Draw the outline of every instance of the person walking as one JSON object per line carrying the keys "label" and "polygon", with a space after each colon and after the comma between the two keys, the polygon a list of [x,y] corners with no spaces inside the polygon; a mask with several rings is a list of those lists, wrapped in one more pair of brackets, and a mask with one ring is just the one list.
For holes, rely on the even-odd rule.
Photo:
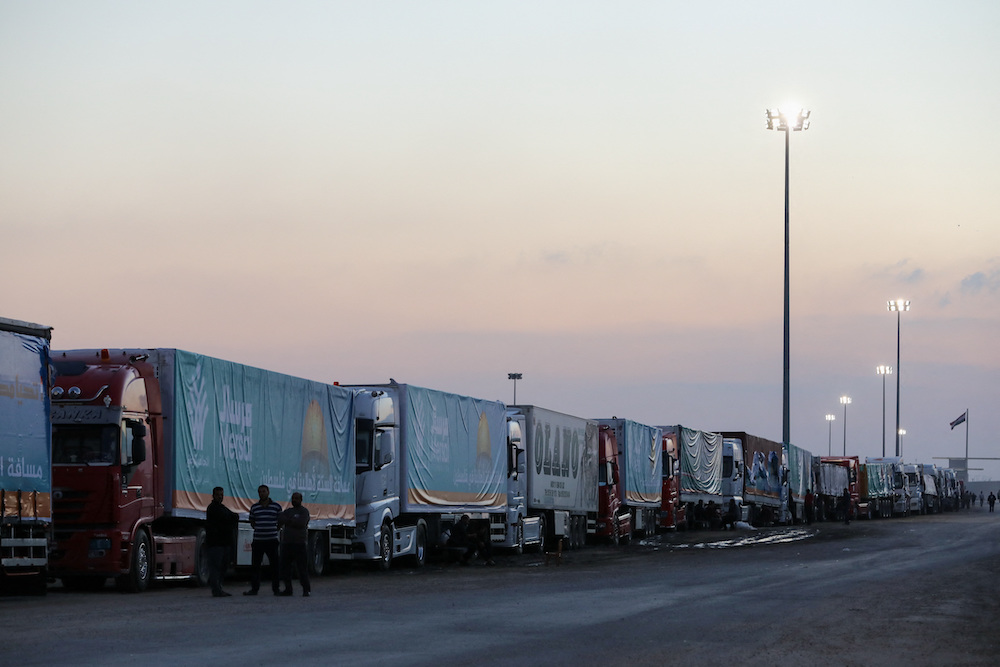
{"label": "person walking", "polygon": [[844,520],[845,525],[849,525],[851,516],[851,497],[848,489],[844,488],[838,504]]}
{"label": "person walking", "polygon": [[232,595],[222,589],[222,583],[227,566],[230,559],[230,554],[235,541],[235,534],[238,522],[238,515],[223,504],[224,496],[224,489],[220,485],[213,489],[213,499],[206,511],[206,527],[205,545],[208,551],[209,581],[213,597],[228,597]]}
{"label": "person walking", "polygon": [[259,501],[252,505],[249,514],[249,521],[253,529],[251,572],[251,588],[243,594],[249,596],[257,595],[260,587],[262,563],[266,554],[272,573],[272,591],[277,596],[279,592],[279,545],[278,518],[282,509],[280,504],[269,498],[269,486],[261,484],[258,488]]}
{"label": "person walking", "polygon": [[983,492],[980,492],[979,497],[979,501],[980,507],[982,507],[984,503],[984,496]]}
{"label": "person walking", "polygon": [[296,491],[291,497],[291,506],[278,515],[278,525],[281,529],[279,561],[284,588],[277,594],[281,596],[293,596],[292,583],[293,564],[297,569],[303,597],[309,597],[311,593],[311,583],[309,578],[307,548],[310,514],[308,509],[302,505],[302,494]]}
{"label": "person walking", "polygon": [[815,497],[811,490],[807,488],[804,501],[805,513],[805,519],[808,526],[814,521],[814,515]]}
{"label": "person walking", "polygon": [[997,499],[992,490],[987,499],[989,506],[989,512],[994,512],[994,506]]}

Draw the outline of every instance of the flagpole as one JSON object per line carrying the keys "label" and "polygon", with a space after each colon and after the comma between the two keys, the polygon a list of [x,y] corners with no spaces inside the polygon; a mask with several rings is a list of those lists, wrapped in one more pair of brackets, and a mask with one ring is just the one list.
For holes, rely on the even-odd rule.
{"label": "flagpole", "polygon": [[966,454],[966,466],[968,469],[968,459],[969,429],[969,418],[968,414],[969,412],[968,407],[965,414],[966,434],[965,452]]}

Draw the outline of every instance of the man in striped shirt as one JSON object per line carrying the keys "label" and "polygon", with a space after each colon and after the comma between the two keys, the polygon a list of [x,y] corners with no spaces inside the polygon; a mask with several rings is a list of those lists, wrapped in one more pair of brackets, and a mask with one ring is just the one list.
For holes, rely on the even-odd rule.
{"label": "man in striped shirt", "polygon": [[279,592],[278,563],[279,565],[278,517],[281,511],[281,506],[269,498],[269,486],[261,484],[258,489],[259,502],[252,504],[249,514],[249,520],[254,532],[252,542],[251,589],[243,593],[248,596],[257,595],[260,587],[262,561],[265,554],[272,570],[272,591],[276,596]]}

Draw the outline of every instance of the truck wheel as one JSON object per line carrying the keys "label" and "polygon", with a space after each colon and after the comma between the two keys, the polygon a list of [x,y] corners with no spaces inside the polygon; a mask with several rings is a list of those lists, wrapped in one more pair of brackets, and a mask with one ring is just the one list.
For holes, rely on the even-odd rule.
{"label": "truck wheel", "polygon": [[149,539],[145,531],[140,530],[132,550],[132,560],[129,574],[119,576],[116,582],[121,590],[131,593],[145,592],[150,581],[152,572],[152,557]]}
{"label": "truck wheel", "polygon": [[388,522],[382,525],[379,548],[379,553],[378,568],[383,571],[388,571],[391,567],[393,552],[393,545],[392,526]]}
{"label": "truck wheel", "polygon": [[311,576],[321,576],[326,572],[329,556],[329,545],[327,541],[323,539],[323,532],[313,532],[309,538],[309,568]]}
{"label": "truck wheel", "polygon": [[418,569],[422,568],[426,565],[427,555],[427,546],[426,527],[422,524],[417,526],[415,552],[413,559],[413,566]]}
{"label": "truck wheel", "polygon": [[203,587],[208,585],[209,581],[209,565],[208,550],[205,543],[206,539],[206,532],[204,528],[200,528],[196,533],[195,548],[195,567],[191,582],[195,587]]}
{"label": "truck wheel", "polygon": [[617,518],[614,518],[613,521],[611,537],[611,543],[615,546],[619,546],[621,542],[621,529],[620,524]]}

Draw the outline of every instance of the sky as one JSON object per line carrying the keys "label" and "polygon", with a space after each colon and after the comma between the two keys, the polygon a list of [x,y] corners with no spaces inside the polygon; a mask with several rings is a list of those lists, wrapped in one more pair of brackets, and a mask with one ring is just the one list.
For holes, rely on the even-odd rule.
{"label": "sky", "polygon": [[[966,452],[966,425],[948,428],[967,409],[969,456],[1000,458],[1000,127],[1000,4],[993,2],[436,2],[0,2],[0,260],[7,278],[0,292],[0,316],[51,325],[54,348],[178,347],[323,382],[371,383],[395,380],[488,399],[514,401],[510,372],[521,372],[516,400],[584,417],[625,417],[649,424],[742,431],[781,441],[785,136],[765,128],[765,108],[795,104],[811,109],[811,128],[790,135],[791,442],[818,454],[882,455],[893,455],[897,377],[904,459],[943,465]],[[972,478],[1000,480],[1000,461],[982,460]],[[885,303],[909,298],[912,309],[898,316]],[[879,363],[900,371],[882,381]]]}

